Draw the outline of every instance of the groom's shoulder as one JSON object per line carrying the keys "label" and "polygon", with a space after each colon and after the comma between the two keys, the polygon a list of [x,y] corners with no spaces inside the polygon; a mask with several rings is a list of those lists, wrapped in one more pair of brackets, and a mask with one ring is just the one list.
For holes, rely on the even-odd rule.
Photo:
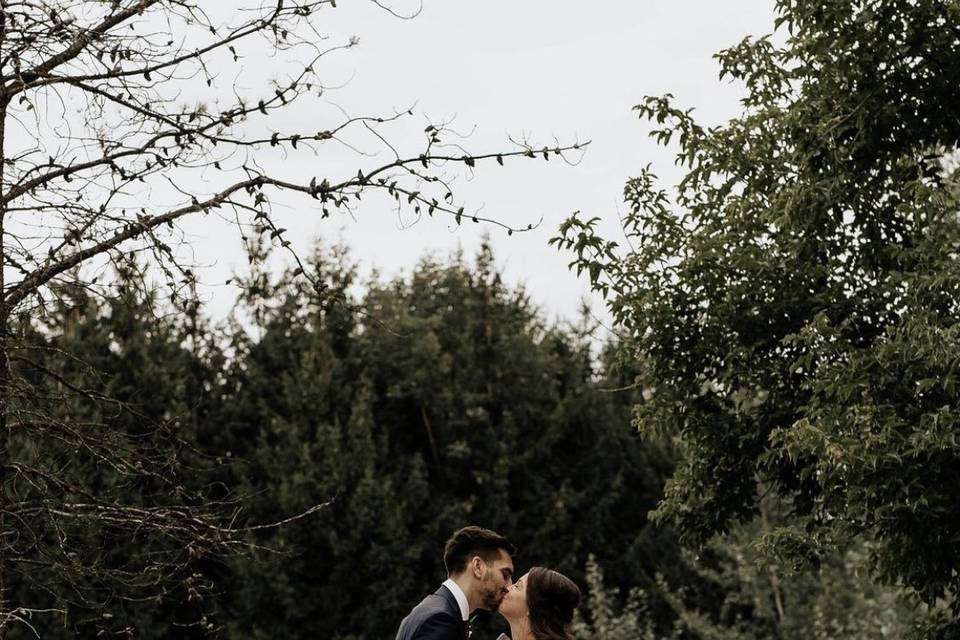
{"label": "groom's shoulder", "polygon": [[[430,638],[457,637],[455,631],[462,625],[462,621],[451,609],[447,600],[440,591],[426,596],[410,613],[402,622],[396,640],[409,640],[415,638]],[[451,631],[455,635],[450,635]]]}
{"label": "groom's shoulder", "polygon": [[411,615],[418,614],[418,617],[431,617],[437,615],[441,615],[448,616],[452,619],[457,619],[447,599],[441,591],[428,595],[411,611]]}

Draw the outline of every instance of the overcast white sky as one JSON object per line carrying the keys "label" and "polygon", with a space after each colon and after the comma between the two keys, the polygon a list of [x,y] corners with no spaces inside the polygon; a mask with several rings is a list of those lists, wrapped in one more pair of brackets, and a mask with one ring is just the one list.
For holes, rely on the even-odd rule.
{"label": "overcast white sky", "polygon": [[[739,113],[740,88],[718,80],[718,67],[711,55],[749,35],[765,35],[773,29],[773,0],[599,0],[589,3],[548,0],[424,0],[422,14],[409,22],[393,18],[369,2],[345,0],[322,23],[333,39],[357,35],[361,45],[338,55],[323,72],[332,84],[350,80],[330,98],[353,115],[387,113],[416,104],[418,111],[434,119],[454,118],[459,131],[475,129],[467,144],[474,153],[507,148],[507,135],[524,136],[553,145],[552,141],[593,140],[579,166],[521,160],[478,165],[474,180],[459,183],[458,194],[490,216],[520,225],[542,221],[536,230],[510,237],[500,228],[488,228],[507,282],[522,283],[550,317],[573,318],[589,287],[566,270],[570,257],[546,245],[562,220],[575,210],[602,217],[607,234],[617,236],[623,182],[648,162],[666,182],[677,177],[671,156],[647,139],[648,128],[630,109],[645,96],[672,92],[680,105],[692,107],[701,123],[719,123]],[[302,249],[315,237],[347,243],[366,270],[376,267],[387,277],[407,271],[426,253],[443,254],[462,246],[469,256],[479,242],[484,226],[467,224],[458,229],[444,220],[426,219],[407,229],[389,212],[366,206],[356,219],[325,220],[291,209],[289,227]],[[201,262],[213,263],[205,280],[222,284],[223,276],[246,262],[235,234],[220,234],[202,226],[189,228],[199,238],[204,236]],[[205,289],[213,316],[224,317],[236,292],[223,284]],[[420,136],[427,121],[421,116],[403,125]],[[270,74],[268,60],[259,69]]]}

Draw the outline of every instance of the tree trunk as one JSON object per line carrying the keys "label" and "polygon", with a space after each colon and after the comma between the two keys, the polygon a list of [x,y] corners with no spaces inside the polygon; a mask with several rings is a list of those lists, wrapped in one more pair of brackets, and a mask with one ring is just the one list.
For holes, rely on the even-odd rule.
{"label": "tree trunk", "polygon": [[[7,599],[8,583],[7,541],[12,537],[8,535],[6,514],[8,505],[7,496],[7,485],[9,468],[9,448],[8,409],[10,393],[10,378],[8,342],[9,320],[9,310],[4,299],[6,290],[5,273],[6,263],[5,220],[7,209],[6,203],[0,205],[0,640],[7,638],[9,606]],[[5,124],[8,100],[5,95],[0,95],[0,204],[6,191],[5,172],[6,165],[5,144]],[[6,0],[0,1],[0,42],[4,40],[6,23]]]}

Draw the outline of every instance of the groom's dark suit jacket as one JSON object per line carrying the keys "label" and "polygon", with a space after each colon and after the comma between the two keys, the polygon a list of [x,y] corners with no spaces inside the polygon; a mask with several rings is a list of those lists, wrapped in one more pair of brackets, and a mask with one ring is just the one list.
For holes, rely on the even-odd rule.
{"label": "groom's dark suit jacket", "polygon": [[464,640],[466,636],[466,623],[462,619],[460,609],[452,592],[443,585],[433,594],[429,595],[413,609],[401,623],[395,640]]}

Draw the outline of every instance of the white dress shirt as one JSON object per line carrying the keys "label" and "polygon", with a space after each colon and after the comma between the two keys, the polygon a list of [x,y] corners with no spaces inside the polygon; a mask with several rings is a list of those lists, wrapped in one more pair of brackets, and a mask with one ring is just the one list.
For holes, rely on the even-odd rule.
{"label": "white dress shirt", "polygon": [[442,585],[446,587],[452,592],[460,609],[462,620],[466,622],[469,618],[469,607],[467,599],[464,593],[457,583],[451,579],[447,579]]}

